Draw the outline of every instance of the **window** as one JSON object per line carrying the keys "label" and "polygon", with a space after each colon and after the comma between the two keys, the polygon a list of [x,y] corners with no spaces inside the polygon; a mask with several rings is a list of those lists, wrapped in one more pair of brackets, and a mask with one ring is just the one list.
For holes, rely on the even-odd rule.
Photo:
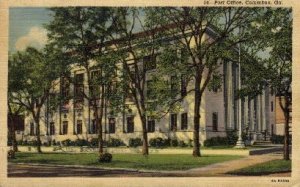
{"label": "window", "polygon": [[147,83],[147,91],[146,92],[148,100],[149,99],[154,99],[155,95],[154,94],[154,82],[152,80],[148,80]]}
{"label": "window", "polygon": [[68,134],[68,121],[63,121],[63,129],[62,134],[64,135]]}
{"label": "window", "polygon": [[79,102],[83,102],[84,90],[83,79],[84,81],[84,74],[82,73],[80,74],[76,74],[75,77],[74,92],[74,96],[75,100]]}
{"label": "window", "polygon": [[134,131],[134,117],[132,116],[128,117],[127,118],[127,133],[133,133]]}
{"label": "window", "polygon": [[274,109],[274,105],[272,100],[271,102],[271,111],[272,113]]}
{"label": "window", "polygon": [[30,123],[30,136],[34,136],[35,135],[34,132],[34,123]]}
{"label": "window", "polygon": [[107,119],[109,120],[109,130],[108,128],[109,132],[110,133],[115,133],[115,118],[111,118]]}
{"label": "window", "polygon": [[96,122],[96,121],[94,118],[92,121],[92,125],[90,131],[91,134],[96,134],[98,129]]}
{"label": "window", "polygon": [[95,70],[97,71],[92,71],[91,74],[91,82],[92,82],[90,86],[90,96],[95,99],[98,98],[99,98],[100,94],[100,88],[99,86],[100,82],[99,77],[100,79],[100,70]]}
{"label": "window", "polygon": [[147,71],[151,70],[156,69],[156,58],[152,56],[147,56],[143,58],[143,62],[145,70]]}
{"label": "window", "polygon": [[212,122],[213,124],[212,125],[213,131],[218,131],[218,113],[217,112],[213,112],[212,117]]}
{"label": "window", "polygon": [[186,96],[187,94],[187,80],[185,75],[181,75],[181,96]]}
{"label": "window", "polygon": [[77,131],[76,130],[77,133],[78,134],[82,134],[82,120],[77,120],[77,127],[76,125],[77,129],[76,127]]}
{"label": "window", "polygon": [[148,127],[147,125],[148,129],[147,127],[147,132],[154,132],[155,130],[155,120],[153,119],[149,119],[148,122]]}
{"label": "window", "polygon": [[177,82],[176,76],[171,76],[171,81],[170,79],[171,85],[171,97],[174,98],[176,97],[178,92],[179,92],[179,87],[177,86],[179,86]]}
{"label": "window", "polygon": [[171,123],[170,125],[171,131],[176,131],[177,129],[177,114],[171,114],[171,121],[170,119]]}
{"label": "window", "polygon": [[50,135],[55,135],[55,127],[54,122],[51,122],[50,125]]}
{"label": "window", "polygon": [[188,120],[187,113],[182,113],[181,116],[181,130],[186,130],[188,127]]}
{"label": "window", "polygon": [[62,81],[61,86],[61,91],[62,97],[66,100],[68,100],[69,95],[70,91],[70,83],[68,78],[66,77],[62,77],[61,80]]}

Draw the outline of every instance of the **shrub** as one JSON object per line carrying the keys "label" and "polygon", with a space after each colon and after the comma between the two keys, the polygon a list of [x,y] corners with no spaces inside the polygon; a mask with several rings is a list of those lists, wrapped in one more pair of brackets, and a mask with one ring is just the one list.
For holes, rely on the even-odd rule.
{"label": "shrub", "polygon": [[178,142],[178,146],[181,147],[186,147],[188,145],[183,141],[182,140]]}
{"label": "shrub", "polygon": [[123,146],[126,144],[120,139],[113,138],[109,139],[109,141],[107,142],[107,146],[114,147]]}
{"label": "shrub", "polygon": [[28,141],[26,140],[22,142],[22,144],[23,146],[27,146],[28,145]]}
{"label": "shrub", "polygon": [[7,158],[10,159],[15,159],[15,151],[11,150],[9,150],[7,154]]}
{"label": "shrub", "polygon": [[90,142],[89,142],[92,147],[98,147],[99,143],[97,138],[92,138]]}
{"label": "shrub", "polygon": [[52,140],[52,145],[55,146],[57,145],[56,141],[54,140],[56,139]]}
{"label": "shrub", "polygon": [[177,147],[178,145],[178,140],[176,139],[171,139],[171,141],[170,142],[172,147]]}
{"label": "shrub", "polygon": [[274,144],[284,144],[284,136],[280,135],[273,135],[271,138],[271,142]]}
{"label": "shrub", "polygon": [[230,131],[226,131],[227,137],[227,144],[230,145],[235,145],[238,139],[237,132],[234,130],[228,130]]}
{"label": "shrub", "polygon": [[74,145],[77,146],[88,146],[89,144],[87,140],[83,139],[78,139],[74,141]]}
{"label": "shrub", "polygon": [[129,141],[129,147],[136,147],[144,145],[143,144],[142,140],[140,139],[142,138],[130,138]]}
{"label": "shrub", "polygon": [[103,153],[105,154],[100,154],[99,157],[98,161],[102,163],[108,163],[112,161],[112,154],[108,153]]}
{"label": "shrub", "polygon": [[188,144],[189,147],[193,147],[193,140],[191,139],[189,139]]}
{"label": "shrub", "polygon": [[149,145],[152,147],[160,147],[169,146],[167,145],[168,141],[163,139],[164,138],[157,137],[159,138],[153,138],[149,140]]}
{"label": "shrub", "polygon": [[65,140],[64,140],[61,142],[63,146],[74,146],[75,145],[74,141],[69,140],[71,139],[67,139]]}
{"label": "shrub", "polygon": [[224,145],[228,145],[228,137],[213,137],[204,141],[204,145],[205,147],[216,146]]}

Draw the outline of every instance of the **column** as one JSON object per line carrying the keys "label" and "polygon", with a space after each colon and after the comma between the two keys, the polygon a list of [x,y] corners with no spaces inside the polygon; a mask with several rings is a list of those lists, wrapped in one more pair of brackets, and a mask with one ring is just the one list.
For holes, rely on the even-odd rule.
{"label": "column", "polygon": [[234,100],[233,87],[233,83],[232,66],[232,62],[228,61],[227,62],[227,70],[226,74],[227,92],[227,115],[227,128],[229,129],[233,129],[234,113],[233,104]]}
{"label": "column", "polygon": [[257,113],[256,118],[257,125],[256,123],[256,125],[257,129],[256,127],[256,132],[259,133],[261,132],[261,95],[259,95],[255,98],[257,98],[257,102],[256,111],[257,109],[256,115]]}
{"label": "column", "polygon": [[244,102],[244,106],[243,104],[244,110],[244,118],[243,123],[244,121],[243,125],[244,127],[248,127],[249,131],[250,130],[249,123],[248,119],[249,121],[249,117],[248,110],[249,112],[248,103],[248,97],[245,97]]}
{"label": "column", "polygon": [[266,98],[265,89],[263,89],[261,97],[261,122],[262,126],[261,130],[264,131],[266,130],[266,103],[265,96]]}

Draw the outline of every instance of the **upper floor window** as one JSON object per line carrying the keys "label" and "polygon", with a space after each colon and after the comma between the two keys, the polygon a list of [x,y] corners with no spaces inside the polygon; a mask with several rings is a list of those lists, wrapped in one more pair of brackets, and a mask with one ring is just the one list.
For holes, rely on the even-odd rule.
{"label": "upper floor window", "polygon": [[143,58],[143,62],[145,70],[147,71],[151,70],[156,69],[156,58],[152,56],[146,56],[144,57]]}
{"label": "upper floor window", "polygon": [[69,95],[70,91],[70,83],[68,78],[66,77],[62,77],[61,80],[61,91],[62,97],[66,100],[68,100]]}
{"label": "upper floor window", "polygon": [[187,94],[187,80],[186,75],[181,75],[181,96],[186,96]]}
{"label": "upper floor window", "polygon": [[50,125],[50,135],[55,135],[55,126],[54,122],[51,122]]}
{"label": "upper floor window", "polygon": [[155,96],[154,91],[154,84],[153,80],[148,80],[147,83],[147,91],[146,92],[148,100],[149,99],[154,99]]}
{"label": "upper floor window", "polygon": [[147,132],[155,132],[155,120],[150,118],[149,120],[148,118],[147,128]]}
{"label": "upper floor window", "polygon": [[177,129],[177,114],[171,114],[170,119],[171,117],[170,122],[170,130],[172,131],[176,131]]}
{"label": "upper floor window", "polygon": [[176,76],[171,76],[170,80],[171,88],[171,97],[174,98],[176,97],[179,91],[179,86]]}
{"label": "upper floor window", "polygon": [[274,104],[272,100],[271,102],[271,112],[273,112],[274,108]]}
{"label": "upper floor window", "polygon": [[181,130],[186,130],[188,127],[188,117],[187,113],[182,113],[181,116]]}

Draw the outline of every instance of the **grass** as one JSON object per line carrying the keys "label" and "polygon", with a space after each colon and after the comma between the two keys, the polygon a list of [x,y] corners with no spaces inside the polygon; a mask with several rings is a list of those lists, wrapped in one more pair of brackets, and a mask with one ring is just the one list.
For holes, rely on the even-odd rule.
{"label": "grass", "polygon": [[175,155],[167,154],[153,154],[146,157],[139,154],[114,154],[113,159],[111,163],[99,163],[97,160],[97,154],[93,153],[80,153],[76,154],[64,153],[45,153],[41,154],[35,153],[27,153],[17,152],[16,155],[16,159],[10,160],[10,162],[17,163],[32,163],[47,164],[70,165],[78,165],[93,166],[115,168],[147,169],[148,170],[185,170],[193,168],[201,167],[212,164],[242,158],[242,156],[228,155],[207,155],[200,157],[194,157],[191,155],[184,155],[179,154]]}
{"label": "grass", "polygon": [[228,174],[239,175],[258,176],[262,175],[266,175],[275,173],[290,172],[291,170],[291,161],[281,160],[274,160],[266,162],[259,164],[258,164],[244,168],[228,172]]}

